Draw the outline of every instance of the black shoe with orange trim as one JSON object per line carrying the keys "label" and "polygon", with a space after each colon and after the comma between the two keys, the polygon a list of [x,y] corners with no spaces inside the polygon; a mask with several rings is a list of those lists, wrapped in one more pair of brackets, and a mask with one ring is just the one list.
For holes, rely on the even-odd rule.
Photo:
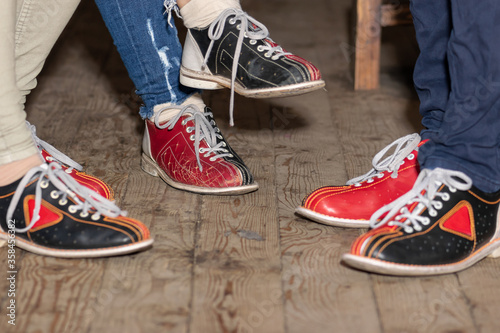
{"label": "black shoe with orange trim", "polygon": [[342,258],[346,264],[359,269],[383,274],[412,276],[421,275],[433,275],[451,273],[466,269],[485,257],[490,255],[495,257],[500,254],[500,218],[499,214],[500,192],[492,193],[485,193],[474,187],[470,178],[461,172],[437,168],[433,170],[425,169],[421,172],[412,190],[392,203],[378,210],[371,218],[371,225],[373,229],[358,238],[353,244],[349,254],[345,254]]}
{"label": "black shoe with orange trim", "polygon": [[126,213],[120,210],[115,204],[88,188],[80,184],[65,171],[60,164],[54,162],[31,169],[21,180],[0,188],[0,238],[8,241],[9,245],[14,245],[25,250],[43,255],[67,258],[85,258],[111,256],[132,253],[149,248],[153,244],[148,228],[139,221],[125,217]]}

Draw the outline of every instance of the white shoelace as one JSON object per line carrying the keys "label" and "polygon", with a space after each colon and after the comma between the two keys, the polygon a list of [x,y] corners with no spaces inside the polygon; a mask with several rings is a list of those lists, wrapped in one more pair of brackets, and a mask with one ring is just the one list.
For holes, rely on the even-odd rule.
{"label": "white shoelace", "polygon": [[[348,181],[345,185],[350,185],[361,186],[361,183],[367,181],[372,183],[375,177],[381,178],[384,177],[383,173],[387,171],[392,172],[392,177],[397,178],[399,169],[406,158],[411,159],[416,158],[411,152],[416,149],[421,140],[419,134],[411,134],[396,140],[387,146],[375,155],[372,161],[373,168],[367,173],[361,176],[356,177]],[[382,160],[381,160],[390,149],[395,146],[396,146],[394,153]]]}
{"label": "white shoelace", "polygon": [[[200,154],[204,154],[205,157],[209,157],[212,153],[214,156],[210,157],[210,161],[214,161],[218,158],[227,157],[233,157],[233,156],[226,147],[227,147],[219,130],[214,121],[209,121],[206,116],[212,116],[212,112],[202,112],[195,104],[192,104],[182,107],[169,106],[159,110],[155,113],[154,122],[157,128],[172,130],[181,117],[185,115],[190,115],[182,121],[182,125],[186,125],[188,121],[193,120],[195,126],[186,128],[187,133],[195,132],[189,138],[194,141],[194,145],[197,161],[200,171],[203,171],[203,167],[200,159]],[[173,109],[180,110],[177,115],[162,125],[160,125],[159,120],[162,112]],[[207,148],[200,148],[200,143],[204,139],[209,147]],[[217,144],[217,139],[222,140]]]}
{"label": "white shoelace", "polygon": [[16,232],[23,233],[29,231],[41,217],[39,216],[42,200],[42,189],[47,188],[50,181],[58,190],[53,190],[49,195],[54,199],[59,199],[59,204],[64,205],[68,202],[67,198],[69,197],[76,203],[68,207],[69,213],[74,213],[81,211],[80,216],[85,217],[92,213],[92,220],[98,220],[102,214],[109,217],[125,216],[126,212],[122,211],[112,202],[106,199],[95,192],[80,184],[63,170],[59,163],[54,162],[33,168],[23,177],[16,190],[7,211],[6,220],[10,222],[27,184],[37,177],[35,195],[35,204],[32,218],[28,225],[24,228],[15,228]]}
{"label": "white shoelace", "polygon": [[80,171],[84,168],[82,166],[67,156],[45,141],[41,139],[36,136],[36,127],[27,121],[26,122],[27,127],[31,130],[33,140],[41,152],[42,148],[49,153],[53,157],[48,160],[56,161],[69,167],[67,172],[70,173],[74,169]]}
{"label": "white shoelace", "polygon": [[[385,224],[403,227],[408,234],[414,231],[421,231],[422,227],[430,224],[430,219],[419,215],[423,209],[429,209],[429,216],[437,216],[437,211],[443,207],[443,203],[435,198],[439,198],[443,201],[449,201],[450,195],[445,192],[437,192],[443,184],[448,186],[451,192],[455,192],[456,190],[465,191],[469,190],[472,185],[472,180],[462,172],[437,168],[433,170],[425,169],[421,171],[414,186],[410,191],[393,202],[381,208],[374,213],[370,220],[370,228],[376,228]],[[407,206],[416,203],[418,205],[410,212]],[[379,218],[385,214],[387,214],[380,222]]]}
{"label": "white shoelace", "polygon": [[[234,121],[233,117],[234,111],[234,88],[241,50],[244,38],[249,38],[251,44],[258,40],[263,40],[269,37],[269,32],[265,25],[255,19],[240,9],[229,8],[223,11],[218,17],[210,26],[208,31],[208,35],[211,41],[203,62],[202,69],[206,68],[209,57],[215,41],[221,38],[227,18],[233,16],[229,21],[230,24],[234,24],[238,21],[240,21],[237,27],[240,32],[233,57],[231,84],[230,111],[230,126],[234,126]],[[258,51],[262,52],[266,51],[265,56],[276,60],[283,56],[292,54],[284,51],[281,46],[273,46],[266,41],[263,42],[267,45],[257,47]],[[249,24],[253,25],[252,29],[249,29]]]}

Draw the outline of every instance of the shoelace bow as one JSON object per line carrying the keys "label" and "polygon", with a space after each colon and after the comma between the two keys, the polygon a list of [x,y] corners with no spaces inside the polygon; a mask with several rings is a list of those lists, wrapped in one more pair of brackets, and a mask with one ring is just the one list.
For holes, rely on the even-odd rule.
{"label": "shoelace bow", "polygon": [[[410,155],[413,150],[417,149],[421,139],[419,135],[415,133],[416,134],[411,134],[396,140],[387,146],[375,155],[372,161],[373,168],[367,173],[361,176],[356,177],[348,181],[345,185],[351,185],[360,186],[362,182],[369,181],[373,181],[374,176],[375,177],[383,178],[383,172],[387,171],[392,172],[392,177],[397,179],[399,168],[404,162],[405,158]],[[394,153],[382,160],[381,160],[388,151],[396,146]]]}
{"label": "shoelace bow", "polygon": [[[431,216],[437,215],[437,210],[442,209],[442,202],[434,199],[438,197],[445,201],[449,200],[449,194],[445,192],[437,192],[443,184],[449,186],[451,193],[457,190],[464,191],[470,189],[472,185],[472,181],[468,176],[461,172],[438,168],[433,170],[425,169],[421,171],[412,190],[390,204],[383,207],[374,213],[370,220],[370,228],[376,228],[387,223],[390,225],[403,227],[407,233],[415,230],[420,231],[423,226],[430,224],[430,218],[417,215],[424,209],[428,209]],[[410,212],[407,206],[417,203],[417,206]],[[379,221],[380,217],[386,214],[383,219]]]}
{"label": "shoelace bow", "polygon": [[67,172],[70,173],[74,169],[80,171],[84,168],[81,165],[70,158],[45,141],[41,139],[36,136],[36,129],[35,125],[33,125],[26,121],[26,125],[31,131],[33,140],[37,146],[40,150],[44,149],[46,151],[51,155],[54,160],[69,167]]}
{"label": "shoelace bow", "polygon": [[[233,58],[231,81],[230,114],[230,126],[234,126],[234,121],[233,117],[234,111],[234,88],[241,50],[244,38],[246,37],[252,40],[264,40],[265,45],[260,47],[260,51],[266,51],[266,55],[276,61],[281,56],[292,54],[284,51],[280,45],[272,46],[267,40],[269,36],[269,32],[265,25],[255,19],[240,9],[229,8],[223,11],[210,26],[208,31],[208,35],[211,40],[203,62],[202,69],[206,68],[209,56],[216,40],[220,39],[224,30],[225,24],[228,17],[233,16],[228,23],[233,24],[240,20],[238,40]],[[248,29],[250,24],[252,24],[252,29]]]}
{"label": "shoelace bow", "polygon": [[40,218],[39,213],[40,213],[42,198],[42,188],[46,188],[49,182],[53,184],[57,189],[49,194],[55,199],[60,198],[60,202],[66,203],[69,196],[75,203],[68,208],[74,212],[79,211],[86,216],[91,212],[96,220],[102,215],[112,217],[125,216],[126,212],[122,211],[112,202],[103,197],[97,193],[80,184],[64,171],[59,163],[53,162],[33,168],[23,177],[16,190],[7,211],[6,220],[10,221],[26,186],[37,177],[35,195],[35,204],[31,221],[25,228],[15,228],[16,232],[23,233],[29,231]]}
{"label": "shoelace bow", "polygon": [[[195,126],[186,129],[189,134],[194,130],[194,145],[197,161],[200,171],[203,171],[203,167],[200,159],[200,154],[204,154],[205,158],[209,156],[213,153],[215,155],[210,158],[214,160],[226,156],[230,157],[234,156],[226,149],[227,144],[223,141],[223,137],[220,133],[220,131],[213,120],[209,121],[207,117],[212,116],[212,112],[202,112],[194,103],[183,107],[166,107],[157,111],[154,120],[156,127],[163,129],[167,128],[171,131],[183,115],[190,115],[182,121],[182,125],[186,125],[188,121],[193,120]],[[159,122],[160,115],[165,111],[174,109],[179,111],[177,115],[162,125]],[[200,143],[204,139],[209,147],[207,148],[200,148]]]}

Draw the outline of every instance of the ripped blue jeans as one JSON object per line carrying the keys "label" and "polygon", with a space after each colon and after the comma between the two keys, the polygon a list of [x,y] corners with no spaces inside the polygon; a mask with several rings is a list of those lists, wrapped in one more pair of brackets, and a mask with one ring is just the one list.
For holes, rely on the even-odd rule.
{"label": "ripped blue jeans", "polygon": [[153,114],[154,106],[165,103],[181,104],[197,90],[182,86],[179,81],[179,77],[182,48],[177,35],[177,30],[173,24],[173,19],[170,23],[168,18],[170,11],[166,12],[164,0],[95,0],[97,5],[131,78],[135,85],[138,94],[142,99],[145,105],[140,109],[141,118],[150,118]]}

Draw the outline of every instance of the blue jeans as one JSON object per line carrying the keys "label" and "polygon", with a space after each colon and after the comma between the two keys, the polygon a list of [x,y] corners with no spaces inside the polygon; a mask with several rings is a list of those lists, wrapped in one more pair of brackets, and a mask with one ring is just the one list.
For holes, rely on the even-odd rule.
{"label": "blue jeans", "polygon": [[134,83],[138,94],[142,99],[144,104],[139,113],[144,118],[150,118],[153,114],[153,109],[155,105],[166,103],[180,104],[196,91],[179,84],[179,77],[182,48],[178,38],[175,26],[169,26],[165,13],[164,0],[95,0],[97,5],[111,34],[131,79]]}
{"label": "blue jeans", "polygon": [[421,138],[430,140],[420,148],[419,161],[422,168],[434,169],[438,167],[461,171],[471,177],[475,186],[486,192],[494,192],[500,189],[500,24],[500,2],[496,0],[411,0],[411,7],[417,38],[421,53],[415,66],[414,81],[421,103],[420,110],[425,128]]}

